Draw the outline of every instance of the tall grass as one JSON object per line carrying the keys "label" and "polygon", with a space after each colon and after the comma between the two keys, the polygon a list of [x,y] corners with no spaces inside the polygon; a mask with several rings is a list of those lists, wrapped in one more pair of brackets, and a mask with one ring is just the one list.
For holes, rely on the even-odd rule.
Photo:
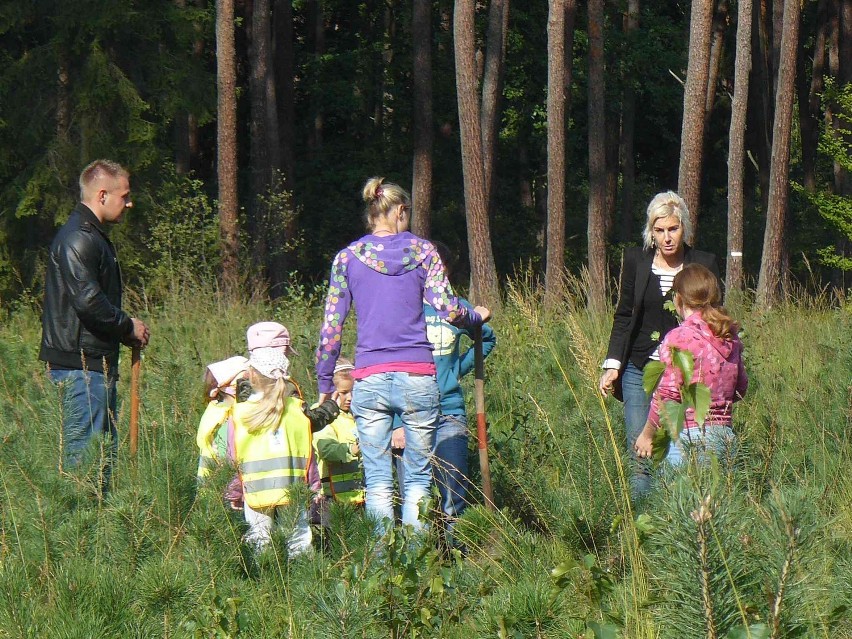
{"label": "tall grass", "polygon": [[270,551],[258,556],[242,544],[242,518],[223,503],[220,495],[232,472],[222,468],[199,490],[195,483],[195,432],[202,409],[201,374],[205,364],[243,351],[246,326],[273,317],[288,326],[298,352],[294,372],[307,399],[315,397],[312,357],[321,311],[319,299],[302,291],[272,304],[259,295],[243,303],[227,304],[212,286],[175,284],[154,306],[142,294],[129,300],[152,326],[153,339],[144,356],[139,451],[132,459],[126,445],[129,357],[121,361],[119,458],[108,498],[97,500],[83,473],[59,473],[60,403],[37,358],[40,331],[36,310],[21,308],[6,317],[0,332],[0,637],[587,637],[850,637],[852,542],[852,390],[852,314],[823,298],[787,300],[785,307],[764,315],[751,309],[746,298],[734,308],[743,323],[750,391],[734,414],[740,449],[734,468],[690,466],[679,474],[663,473],[653,497],[638,512],[630,500],[621,405],[594,391],[612,319],[588,312],[582,302],[583,281],[567,281],[568,302],[556,312],[545,313],[542,292],[522,276],[509,286],[504,311],[493,320],[499,343],[487,365],[486,397],[496,512],[482,507],[474,441],[471,445],[472,505],[455,530],[467,553],[440,554],[433,538],[421,545],[398,533],[376,545],[362,512],[335,507],[331,530],[312,556],[287,559],[286,539],[276,538]]}

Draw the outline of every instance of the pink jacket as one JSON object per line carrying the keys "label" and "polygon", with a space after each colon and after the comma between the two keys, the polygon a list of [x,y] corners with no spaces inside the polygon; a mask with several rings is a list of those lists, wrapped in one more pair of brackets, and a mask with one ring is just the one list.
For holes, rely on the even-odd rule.
{"label": "pink jacket", "polygon": [[[699,313],[695,313],[666,335],[661,345],[660,352],[661,361],[667,365],[651,401],[649,419],[654,425],[659,425],[659,412],[664,401],[681,401],[682,372],[672,362],[671,347],[683,350],[689,350],[694,356],[694,372],[690,383],[700,382],[709,387],[711,394],[710,408],[705,420],[705,425],[730,425],[732,417],[732,403],[744,397],[749,381],[742,362],[742,342],[735,336],[727,341],[715,336]],[[686,428],[695,427],[694,409],[686,410]]]}

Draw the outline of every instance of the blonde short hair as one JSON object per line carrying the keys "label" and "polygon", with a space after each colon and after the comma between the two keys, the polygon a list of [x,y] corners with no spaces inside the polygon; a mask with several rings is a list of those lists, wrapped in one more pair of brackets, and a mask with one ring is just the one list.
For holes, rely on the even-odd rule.
{"label": "blonde short hair", "polygon": [[99,159],[92,162],[85,167],[81,173],[79,179],[80,195],[81,201],[87,198],[87,190],[92,183],[107,176],[113,179],[124,178],[129,178],[129,172],[122,166],[114,161],[103,159]]}
{"label": "blonde short hair", "polygon": [[672,191],[665,191],[657,194],[648,205],[646,224],[642,233],[644,249],[649,249],[653,247],[653,226],[659,220],[671,216],[677,217],[683,229],[683,241],[689,245],[692,241],[693,230],[688,208],[686,202],[676,193]]}
{"label": "blonde short hair", "polygon": [[362,190],[362,198],[366,204],[365,213],[367,227],[371,230],[376,227],[376,222],[379,218],[387,216],[393,209],[400,205],[410,207],[412,202],[409,193],[398,185],[390,182],[385,183],[383,177],[371,177],[365,184]]}

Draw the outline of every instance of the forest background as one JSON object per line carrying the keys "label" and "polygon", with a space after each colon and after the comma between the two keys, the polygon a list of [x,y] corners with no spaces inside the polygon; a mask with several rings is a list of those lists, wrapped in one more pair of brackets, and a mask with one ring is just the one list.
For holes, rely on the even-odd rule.
{"label": "forest background", "polygon": [[245,278],[279,296],[288,286],[320,282],[326,275],[330,256],[363,231],[359,190],[366,177],[380,174],[413,189],[414,230],[449,244],[473,270],[472,295],[495,305],[497,281],[529,265],[555,294],[562,270],[589,270],[589,302],[601,307],[611,275],[617,276],[621,245],[638,243],[646,203],[659,190],[674,189],[684,194],[697,227],[697,246],[727,257],[728,289],[759,285],[758,299],[771,306],[792,276],[810,286],[847,286],[850,222],[849,197],[849,93],[843,91],[852,73],[852,9],[848,0],[792,2],[617,2],[562,0],[548,3],[396,2],[162,0],[66,2],[43,0],[27,3],[0,2],[0,299],[39,298],[45,248],[77,198],[76,180],[82,166],[95,157],[113,157],[132,170],[135,208],[115,234],[128,283],[153,295],[175,273]]}

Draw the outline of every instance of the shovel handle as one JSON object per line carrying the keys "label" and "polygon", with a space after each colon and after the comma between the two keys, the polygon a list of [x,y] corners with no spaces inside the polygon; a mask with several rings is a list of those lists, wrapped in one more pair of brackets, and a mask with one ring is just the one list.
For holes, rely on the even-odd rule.
{"label": "shovel handle", "polygon": [[130,451],[131,456],[136,456],[138,445],[138,441],[139,399],[139,382],[141,370],[141,348],[138,346],[132,346],[131,373],[131,385],[130,420],[129,429]]}
{"label": "shovel handle", "polygon": [[484,387],[484,359],[482,341],[482,328],[477,326],[474,330],[474,350],[475,400],[478,448],[480,467],[482,478],[482,489],[487,508],[495,510],[487,446],[487,426],[485,410]]}

